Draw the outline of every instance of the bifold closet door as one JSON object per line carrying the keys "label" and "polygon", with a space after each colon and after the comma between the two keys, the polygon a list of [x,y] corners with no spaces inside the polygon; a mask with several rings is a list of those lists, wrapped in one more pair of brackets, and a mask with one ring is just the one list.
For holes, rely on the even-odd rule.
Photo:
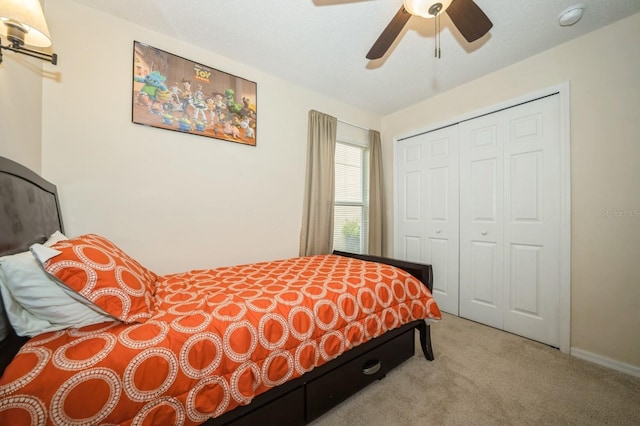
{"label": "bifold closet door", "polygon": [[505,117],[496,113],[459,124],[460,137],[460,316],[502,329],[504,324],[503,317],[503,205],[504,201],[503,192],[504,177],[503,162],[503,146],[505,138]]}
{"label": "bifold closet door", "polygon": [[441,310],[458,316],[458,274],[459,270],[458,257],[459,238],[458,149],[458,133],[456,125],[401,140],[397,143],[396,158],[396,177],[398,196],[398,209],[396,242],[397,254],[401,259],[432,264],[434,276],[434,296]]}
{"label": "bifold closet door", "polygon": [[559,96],[553,95],[458,124],[460,136],[460,316],[512,332],[554,346],[558,346],[558,308],[560,281],[560,162]]}

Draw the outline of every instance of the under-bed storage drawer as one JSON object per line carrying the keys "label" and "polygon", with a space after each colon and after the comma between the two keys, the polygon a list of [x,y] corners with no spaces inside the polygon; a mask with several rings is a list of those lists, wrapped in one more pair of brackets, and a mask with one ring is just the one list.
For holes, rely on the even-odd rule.
{"label": "under-bed storage drawer", "polygon": [[284,396],[237,419],[232,422],[233,426],[279,425],[296,426],[300,426],[305,424],[304,415],[304,393],[302,387],[298,387]]}
{"label": "under-bed storage drawer", "polygon": [[414,330],[412,329],[348,362],[329,373],[311,381],[306,384],[306,421],[311,421],[377,379],[382,379],[385,374],[414,354]]}

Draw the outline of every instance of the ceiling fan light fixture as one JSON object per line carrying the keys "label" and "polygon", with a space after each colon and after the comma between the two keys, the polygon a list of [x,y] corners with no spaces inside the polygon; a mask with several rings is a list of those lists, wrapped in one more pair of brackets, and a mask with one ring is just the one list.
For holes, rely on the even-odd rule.
{"label": "ceiling fan light fixture", "polygon": [[453,0],[403,0],[404,7],[410,14],[420,16],[426,18],[432,18],[444,12]]}

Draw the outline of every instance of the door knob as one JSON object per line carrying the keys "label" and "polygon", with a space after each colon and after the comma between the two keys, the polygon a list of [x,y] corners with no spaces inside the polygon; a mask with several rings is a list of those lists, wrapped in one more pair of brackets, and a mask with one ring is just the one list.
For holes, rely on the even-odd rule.
{"label": "door knob", "polygon": [[440,233],[441,231],[441,229],[436,229],[436,233]]}
{"label": "door knob", "polygon": [[487,235],[487,231],[486,230],[482,230],[484,231],[481,231],[482,236],[483,235]]}

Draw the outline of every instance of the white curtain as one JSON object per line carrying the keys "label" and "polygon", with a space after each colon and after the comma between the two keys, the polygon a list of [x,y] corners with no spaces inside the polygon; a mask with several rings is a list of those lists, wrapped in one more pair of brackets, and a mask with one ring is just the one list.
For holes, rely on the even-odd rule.
{"label": "white curtain", "polygon": [[337,118],[313,110],[309,112],[307,151],[307,165],[302,223],[299,256],[306,256],[332,253],[333,240],[335,185],[335,152],[337,128]]}

